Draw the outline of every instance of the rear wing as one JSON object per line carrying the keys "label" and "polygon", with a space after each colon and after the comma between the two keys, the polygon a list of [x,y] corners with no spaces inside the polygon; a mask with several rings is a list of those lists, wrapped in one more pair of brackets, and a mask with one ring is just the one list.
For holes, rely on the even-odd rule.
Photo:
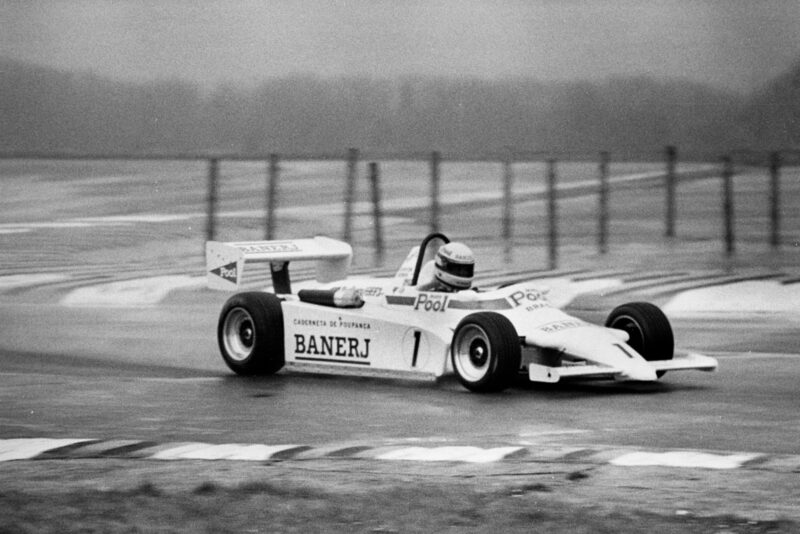
{"label": "rear wing", "polygon": [[291,287],[288,266],[291,261],[316,260],[316,280],[322,283],[345,279],[352,257],[352,249],[349,244],[330,238],[318,236],[313,238],[275,241],[222,242],[210,241],[206,242],[206,266],[208,287],[212,289],[233,291],[252,288],[264,288],[271,283],[276,294],[291,294]]}

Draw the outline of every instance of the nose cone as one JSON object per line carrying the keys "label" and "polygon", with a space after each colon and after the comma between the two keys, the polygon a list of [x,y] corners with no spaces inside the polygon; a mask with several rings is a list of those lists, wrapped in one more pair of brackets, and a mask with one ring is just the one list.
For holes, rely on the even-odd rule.
{"label": "nose cone", "polygon": [[545,331],[541,328],[535,328],[530,332],[525,332],[526,340],[534,344],[547,347],[557,347],[560,351],[585,360],[590,363],[613,369],[617,374],[617,380],[626,381],[639,381],[652,382],[658,380],[656,372],[650,364],[635,350],[620,339],[618,335],[605,328],[598,327],[587,323],[579,326],[574,326],[555,331]]}

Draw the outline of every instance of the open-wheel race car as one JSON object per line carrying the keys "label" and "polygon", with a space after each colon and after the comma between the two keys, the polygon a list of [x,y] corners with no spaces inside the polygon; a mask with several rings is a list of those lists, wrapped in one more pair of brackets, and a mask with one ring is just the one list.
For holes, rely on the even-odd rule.
{"label": "open-wheel race car", "polygon": [[[217,335],[224,362],[236,373],[246,375],[275,373],[284,367],[325,373],[436,378],[453,372],[467,389],[478,393],[504,390],[522,373],[535,382],[555,383],[563,379],[596,378],[637,381],[655,381],[667,371],[690,369],[713,371],[718,365],[714,358],[694,353],[676,354],[670,321],[657,306],[643,302],[626,303],[612,310],[604,325],[596,325],[570,315],[548,302],[547,291],[532,281],[487,289],[468,289],[447,292],[430,289],[424,280],[438,260],[437,252],[450,241],[442,234],[434,233],[413,248],[393,278],[347,277],[353,251],[349,244],[326,237],[277,241],[207,242],[206,250],[208,285],[213,289],[240,291],[229,298],[220,312]],[[315,279],[292,285],[289,274],[290,262],[316,261]]]}

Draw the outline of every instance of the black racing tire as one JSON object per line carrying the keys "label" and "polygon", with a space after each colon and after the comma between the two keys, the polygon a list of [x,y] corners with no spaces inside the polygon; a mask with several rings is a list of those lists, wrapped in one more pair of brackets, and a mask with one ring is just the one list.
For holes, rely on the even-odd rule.
{"label": "black racing tire", "polygon": [[492,312],[478,312],[469,315],[460,321],[454,333],[451,345],[451,362],[456,375],[463,386],[472,392],[483,393],[499,392],[507,388],[514,380],[519,370],[521,355],[521,347],[518,335],[514,326],[505,316]]}
{"label": "black racing tire", "polygon": [[274,374],[282,368],[285,362],[284,345],[284,325],[280,299],[270,293],[246,292],[234,295],[225,303],[220,314],[217,331],[218,343],[223,359],[230,369],[241,375],[259,375]]}
{"label": "black racing tire", "polygon": [[[674,335],[668,319],[661,309],[651,303],[643,302],[633,302],[618,306],[610,313],[606,321],[605,326],[625,331],[630,337],[628,345],[649,361],[671,360],[674,355]],[[664,375],[666,371],[659,371],[657,374],[659,378]]]}

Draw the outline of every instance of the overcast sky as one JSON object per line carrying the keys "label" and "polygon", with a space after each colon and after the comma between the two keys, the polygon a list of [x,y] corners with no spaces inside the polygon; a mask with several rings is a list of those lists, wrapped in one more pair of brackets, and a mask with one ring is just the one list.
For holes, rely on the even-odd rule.
{"label": "overcast sky", "polygon": [[689,79],[742,91],[753,88],[800,60],[800,0],[353,0],[0,0],[0,55],[70,70],[88,71],[115,78],[138,80],[178,77],[210,85],[223,81],[248,82],[295,73],[365,75],[384,78],[410,74],[491,77],[523,76],[544,80],[603,79],[617,75],[641,74]]}

